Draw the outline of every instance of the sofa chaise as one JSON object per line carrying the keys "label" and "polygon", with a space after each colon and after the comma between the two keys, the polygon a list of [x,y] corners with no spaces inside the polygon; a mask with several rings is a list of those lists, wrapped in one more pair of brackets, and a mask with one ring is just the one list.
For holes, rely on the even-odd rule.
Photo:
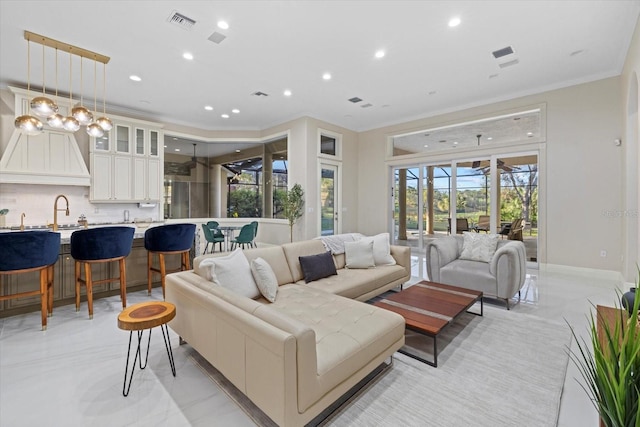
{"label": "sofa chaise", "polygon": [[404,283],[410,278],[410,248],[390,246],[389,252],[396,264],[364,269],[345,269],[345,254],[334,254],[333,259],[337,274],[307,284],[298,257],[327,253],[320,239],[242,251],[249,262],[261,258],[269,264],[277,280],[277,295],[273,303],[262,297],[253,299],[221,286],[213,286],[207,277],[206,260],[221,254],[202,255],[194,260],[194,270],[170,274],[166,280],[166,300],[176,305],[176,317],[168,325],[275,422],[283,426],[301,426],[312,421],[380,365],[404,344],[405,321],[399,315],[362,302]]}

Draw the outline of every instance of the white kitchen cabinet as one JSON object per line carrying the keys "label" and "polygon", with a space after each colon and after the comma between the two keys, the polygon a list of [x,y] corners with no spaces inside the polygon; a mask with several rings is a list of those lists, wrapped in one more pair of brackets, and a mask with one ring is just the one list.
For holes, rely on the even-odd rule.
{"label": "white kitchen cabinet", "polygon": [[160,148],[162,132],[156,128],[158,124],[123,118],[112,118],[115,127],[101,138],[92,138],[90,157],[91,157],[91,202],[142,203],[159,202],[163,183],[163,152]]}

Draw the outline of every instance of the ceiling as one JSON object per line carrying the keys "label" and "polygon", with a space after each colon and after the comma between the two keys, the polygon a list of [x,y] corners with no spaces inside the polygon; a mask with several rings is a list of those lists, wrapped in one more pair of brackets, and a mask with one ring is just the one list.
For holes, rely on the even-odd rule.
{"label": "ceiling", "polygon": [[[547,90],[619,75],[640,10],[640,1],[281,1],[5,1],[0,1],[0,86],[27,86],[27,44],[22,33],[26,30],[111,57],[106,69],[106,94],[107,110],[205,130],[260,130],[305,115],[359,131]],[[74,95],[83,93],[87,105],[92,106],[94,85],[93,64],[85,60],[82,89],[77,69],[72,71]],[[34,88],[42,87],[42,46],[31,44],[31,77]],[[68,94],[69,69],[67,56],[62,56],[58,67],[60,93]],[[46,86],[54,89],[55,53],[45,53]],[[167,20],[176,11],[196,22],[187,30]],[[497,60],[491,52],[510,46],[515,52]],[[215,32],[227,37],[217,44],[207,39]],[[459,26],[450,29],[447,21],[456,16],[462,20]],[[218,20],[228,21],[229,29],[217,28]],[[387,54],[380,59],[373,56],[380,48]],[[183,59],[183,52],[191,52],[194,60]],[[143,78],[139,83],[128,78],[134,74]],[[323,81],[322,74],[330,72],[332,79]],[[347,101],[355,96],[363,100],[357,103]],[[251,95],[259,90],[269,96]],[[101,80],[97,91],[101,103]]]}

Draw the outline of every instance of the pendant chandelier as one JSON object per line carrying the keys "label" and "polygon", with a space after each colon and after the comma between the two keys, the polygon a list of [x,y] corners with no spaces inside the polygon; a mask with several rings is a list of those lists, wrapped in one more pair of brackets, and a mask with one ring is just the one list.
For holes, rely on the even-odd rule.
{"label": "pendant chandelier", "polygon": [[[106,64],[110,61],[109,57],[33,33],[25,31],[24,36],[28,43],[28,59],[27,92],[30,98],[30,42],[34,42],[42,45],[42,95],[35,96],[29,103],[33,115],[28,114],[22,115],[15,120],[15,128],[29,135],[36,135],[43,131],[43,125],[39,117],[46,118],[48,126],[74,132],[79,130],[81,126],[86,126],[87,133],[91,136],[98,137],[112,128],[113,123],[106,115]],[[56,102],[58,98],[58,50],[69,52],[69,103],[68,116],[64,117],[58,113],[59,108],[57,104],[46,95],[45,79],[46,75],[45,68],[45,47],[54,48],[56,57],[55,81],[56,85],[55,96]],[[83,58],[94,60],[94,113],[84,106],[83,85]],[[80,105],[74,107],[72,87],[73,56],[80,56]],[[103,106],[102,117],[95,118],[100,114],[97,110],[97,62],[104,64],[103,81]]]}

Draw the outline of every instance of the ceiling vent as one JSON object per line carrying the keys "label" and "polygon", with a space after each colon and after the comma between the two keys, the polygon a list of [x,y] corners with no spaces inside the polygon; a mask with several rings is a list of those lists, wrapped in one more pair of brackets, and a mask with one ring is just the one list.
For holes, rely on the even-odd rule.
{"label": "ceiling vent", "polygon": [[361,105],[361,108],[368,108],[373,106],[374,105],[370,103],[366,103],[368,104]]}
{"label": "ceiling vent", "polygon": [[196,21],[181,14],[174,10],[167,20],[169,22],[177,26],[186,30],[190,30],[195,25]]}
{"label": "ceiling vent", "polygon": [[511,46],[506,47],[492,52],[492,55],[497,59],[514,53],[514,52]]}
{"label": "ceiling vent", "polygon": [[362,101],[362,99],[358,97],[354,97],[347,100],[353,103],[357,103]]}
{"label": "ceiling vent", "polygon": [[500,68],[504,68],[515,65],[519,63],[519,60],[517,59],[515,59],[504,63],[500,63],[499,66]]}
{"label": "ceiling vent", "polygon": [[213,32],[208,38],[208,40],[213,42],[217,44],[220,44],[226,37],[226,36],[218,32]]}
{"label": "ceiling vent", "polygon": [[269,96],[268,94],[260,91],[257,91],[251,94],[252,96],[263,97]]}

